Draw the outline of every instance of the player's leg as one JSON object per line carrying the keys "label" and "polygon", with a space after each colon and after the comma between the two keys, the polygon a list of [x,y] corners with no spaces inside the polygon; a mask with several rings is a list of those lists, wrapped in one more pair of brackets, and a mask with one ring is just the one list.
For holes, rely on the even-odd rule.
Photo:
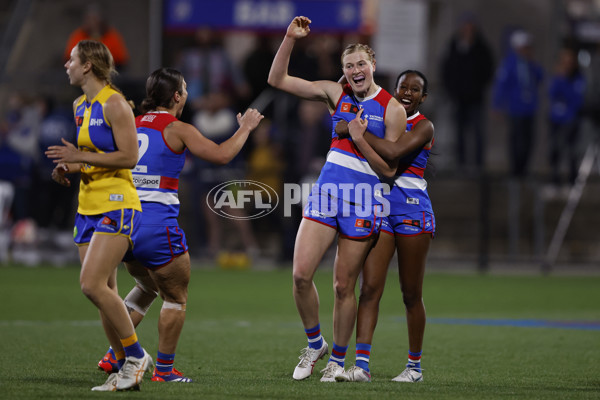
{"label": "player's leg", "polygon": [[159,334],[159,345],[155,371],[151,380],[156,381],[192,382],[191,380],[173,372],[173,366],[177,344],[185,321],[188,287],[190,276],[190,254],[186,252],[178,256],[165,266],[155,270],[149,270],[150,275],[156,284],[163,299],[163,305],[160,313],[158,326]]}
{"label": "player's leg", "polygon": [[[137,327],[144,317],[147,311],[155,299],[158,295],[158,289],[145,268],[134,260],[132,253],[128,252],[125,258],[125,264],[129,273],[135,280],[136,284],[124,299],[124,302],[134,327]],[[123,364],[125,358],[125,354],[119,340],[118,336],[112,327],[100,312],[107,338],[109,339],[110,347],[104,356],[98,363],[98,368],[108,373],[117,372]],[[109,281],[109,285],[118,295],[117,286],[117,270],[115,270]],[[148,368],[152,368],[151,363]]]}
{"label": "player's leg", "polygon": [[321,381],[328,382],[335,381],[336,377],[344,372],[345,356],[354,329],[357,312],[357,305],[355,291],[357,280],[367,255],[374,243],[377,235],[372,235],[364,239],[358,240],[342,236],[338,237],[338,247],[334,267],[334,280],[333,284],[334,294],[334,311],[333,315],[334,341],[327,368],[323,372]]}
{"label": "player's leg", "polygon": [[136,333],[122,301],[114,289],[109,286],[111,279],[115,279],[114,274],[116,269],[129,245],[128,239],[122,236],[98,234],[94,234],[86,251],[80,246],[80,252],[85,251],[80,277],[81,290],[98,308],[118,333],[119,338],[128,338]]}
{"label": "player's leg", "polygon": [[415,382],[423,380],[420,362],[426,321],[425,308],[422,297],[426,260],[432,236],[429,232],[414,236],[396,236],[396,245],[398,253],[399,278],[406,314],[409,343],[409,359],[406,370],[392,380],[401,382]]}
{"label": "player's leg", "polygon": [[[101,322],[110,346],[109,349],[104,356],[98,363],[98,368],[109,374],[116,372],[121,368],[125,361],[125,353],[124,351],[118,335],[102,311],[99,311]],[[117,279],[117,269],[115,269],[109,279],[108,285],[118,296]]]}
{"label": "player's leg", "polygon": [[116,383],[116,389],[123,390],[136,386],[142,378],[137,371],[145,370],[151,359],[139,343],[133,325],[123,302],[116,292],[109,287],[109,280],[117,267],[130,244],[128,237],[117,235],[99,234],[95,233],[92,238],[83,258],[80,280],[82,291],[98,308],[107,320],[114,328],[123,346],[126,356],[125,364],[119,372],[119,378]]}
{"label": "player's leg", "polygon": [[384,290],[389,264],[395,250],[395,240],[392,233],[382,230],[379,235],[375,246],[369,253],[365,261],[360,284],[360,293],[357,316],[356,339],[356,359],[355,366],[344,373],[340,381],[370,381],[370,372],[369,363],[373,336],[378,318],[380,300]]}
{"label": "player's leg", "polygon": [[293,262],[293,296],[308,339],[308,347],[304,348],[300,357],[300,361],[294,371],[293,378],[297,380],[308,378],[312,373],[316,361],[324,357],[328,352],[328,345],[321,336],[319,318],[319,300],[318,293],[313,281],[314,275],[325,253],[335,238],[336,230],[330,226],[305,218],[301,222],[296,238]]}

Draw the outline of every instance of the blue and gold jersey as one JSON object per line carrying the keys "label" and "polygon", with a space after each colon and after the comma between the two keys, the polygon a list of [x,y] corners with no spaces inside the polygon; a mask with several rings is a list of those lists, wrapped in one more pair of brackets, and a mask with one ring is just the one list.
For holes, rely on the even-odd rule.
{"label": "blue and gold jersey", "polygon": [[[130,208],[141,211],[141,204],[134,185],[131,170],[127,169],[114,169],[84,164],[81,169],[78,213],[84,215],[94,215],[125,208]],[[111,95],[122,95],[107,84],[93,99],[88,100],[85,95],[80,97],[75,106],[75,119],[77,127],[77,143],[79,150],[101,153],[109,153],[117,150],[111,126],[106,119],[104,113],[104,105]]]}

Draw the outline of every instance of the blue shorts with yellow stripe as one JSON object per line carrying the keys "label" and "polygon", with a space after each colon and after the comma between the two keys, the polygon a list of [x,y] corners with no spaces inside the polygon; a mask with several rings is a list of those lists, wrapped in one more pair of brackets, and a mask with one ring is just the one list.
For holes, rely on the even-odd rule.
{"label": "blue shorts with yellow stripe", "polygon": [[73,234],[75,243],[79,246],[89,244],[94,234],[117,235],[127,237],[133,247],[135,243],[132,233],[136,230],[140,223],[141,219],[141,212],[133,209],[121,209],[95,215],[84,215],[77,213],[75,219],[74,233]]}

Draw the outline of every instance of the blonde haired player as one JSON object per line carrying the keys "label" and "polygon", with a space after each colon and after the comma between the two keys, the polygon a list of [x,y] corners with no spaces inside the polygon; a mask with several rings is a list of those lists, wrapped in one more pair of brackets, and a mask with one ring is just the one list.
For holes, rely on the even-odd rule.
{"label": "blonde haired player", "polygon": [[80,87],[84,94],[74,101],[74,115],[77,127],[77,147],[62,138],[62,145],[49,146],[45,154],[57,164],[51,175],[55,181],[66,186],[71,184],[65,174],[77,172],[81,173],[79,196],[79,204],[75,220],[74,239],[79,248],[81,264],[80,284],[82,291],[100,311],[101,318],[113,326],[118,338],[117,344],[122,346],[126,357],[123,367],[103,385],[91,389],[103,391],[124,390],[137,387],[141,381],[143,374],[152,362],[151,358],[138,342],[136,332],[123,302],[113,288],[116,283],[113,277],[115,270],[128,249],[133,246],[132,237],[140,218],[141,206],[132,178],[131,169],[137,164],[138,148],[134,117],[132,109],[123,96],[111,83],[111,76],[114,72],[114,63],[110,51],[100,42],[84,40],[79,42],[72,50],[65,67],[71,85]]}
{"label": "blonde haired player", "polygon": [[[312,278],[326,251],[337,237],[337,252],[334,268],[334,291],[335,297],[333,321],[334,327],[332,352],[320,381],[333,382],[343,372],[346,352],[354,327],[357,311],[355,289],[357,279],[369,250],[373,245],[379,231],[382,210],[385,205],[384,193],[386,187],[379,178],[380,174],[392,168],[384,163],[371,166],[349,138],[339,139],[332,130],[332,144],[319,178],[310,195],[296,239],[293,263],[293,294],[309,345],[301,351],[300,361],[292,374],[295,380],[307,379],[312,373],[315,363],[329,352],[329,347],[321,334],[319,318],[319,297]],[[309,81],[287,74],[290,57],[295,42],[309,35],[311,19],[300,15],[292,20],[271,66],[268,83],[276,88],[306,99],[325,103],[331,114],[334,127],[339,120],[351,121],[362,108],[372,131],[379,137],[393,142],[404,132],[406,124],[406,111],[391,95],[373,81],[376,62],[373,51],[363,43],[347,46],[341,57],[341,65],[347,84],[330,81]]]}

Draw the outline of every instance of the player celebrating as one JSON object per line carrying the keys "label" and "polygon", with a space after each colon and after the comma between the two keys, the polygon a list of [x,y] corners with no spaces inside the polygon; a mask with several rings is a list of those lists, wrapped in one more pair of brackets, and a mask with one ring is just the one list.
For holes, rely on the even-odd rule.
{"label": "player celebrating", "polygon": [[[125,358],[124,365],[114,378],[110,390],[123,390],[135,387],[141,382],[143,373],[153,361],[138,342],[134,327],[119,296],[111,287],[111,277],[126,252],[135,242],[133,238],[140,218],[141,206],[132,178],[131,170],[135,165],[138,155],[134,116],[132,110],[123,96],[111,83],[111,75],[115,72],[113,58],[106,46],[99,42],[83,40],[72,49],[70,57],[65,66],[71,85],[80,87],[84,94],[74,101],[74,114],[77,127],[77,147],[62,139],[63,145],[50,146],[45,154],[57,164],[52,173],[53,180],[68,187],[70,183],[65,173],[81,172],[78,210],[75,218],[74,239],[79,248],[79,253],[82,266],[80,280],[82,291],[98,307],[102,319],[110,322],[116,333],[111,344],[122,347]],[[104,390],[104,385],[91,390]]]}
{"label": "player celebrating", "polygon": [[[430,151],[434,141],[434,125],[417,110],[427,97],[427,79],[420,71],[408,70],[398,75],[395,96],[406,110],[408,118],[406,132],[393,144],[381,140],[368,132],[364,135],[368,122],[357,117],[348,127],[352,138],[360,150],[365,152],[370,162],[381,163],[382,159],[390,161],[399,160],[399,165],[394,178],[394,185],[388,198],[390,202],[390,215],[384,218],[379,238],[375,247],[369,254],[364,266],[357,323],[356,365],[338,377],[337,381],[370,381],[369,361],[373,334],[377,321],[380,300],[383,293],[389,265],[396,247],[400,284],[406,311],[409,344],[408,361],[405,371],[391,380],[399,382],[418,382],[424,380],[420,364],[426,317],[422,296],[422,290],[427,254],[435,229],[435,221],[432,207],[426,188],[427,184],[423,177]],[[348,132],[340,122],[335,130],[343,136]]]}
{"label": "player celebrating", "polygon": [[[136,285],[126,297],[124,301],[136,326],[140,322],[159,291],[164,302],[159,317],[159,343],[155,369],[151,381],[170,382],[192,382],[173,368],[176,347],[184,323],[190,273],[190,260],[185,234],[176,221],[179,214],[178,179],[185,162],[185,149],[189,150],[195,156],[216,164],[225,164],[231,161],[239,152],[252,131],[258,126],[263,117],[257,110],[251,109],[237,116],[240,127],[232,137],[218,145],[201,134],[194,126],[178,120],[187,100],[186,82],[179,71],[169,68],[161,68],[151,73],[146,83],[146,97],[140,106],[143,114],[136,118],[136,123],[140,148],[139,160],[133,172],[133,179],[142,204],[143,212],[139,228],[135,234],[136,246],[125,258],[127,268],[136,281]],[[122,349],[113,347],[98,365],[109,372],[117,370],[122,359]],[[109,332],[111,326],[104,326]]]}
{"label": "player celebrating", "polygon": [[[339,139],[333,136],[331,148],[318,180],[309,197],[296,238],[293,265],[293,294],[308,340],[308,347],[302,350],[300,361],[293,372],[293,378],[297,380],[308,378],[312,373],[315,363],[328,353],[329,348],[320,331],[318,294],[313,281],[314,274],[325,252],[338,234],[337,253],[334,268],[334,341],[331,356],[320,381],[333,382],[343,370],[346,351],[354,328],[356,312],[355,284],[367,254],[373,245],[380,226],[380,216],[375,213],[382,208],[384,200],[380,195],[385,189],[377,174],[384,166],[370,166],[349,138]],[[375,60],[373,51],[367,45],[355,44],[347,47],[341,57],[343,72],[348,84],[344,85],[333,81],[309,81],[287,74],[290,57],[295,41],[309,35],[310,18],[300,16],[294,18],[289,27],[271,66],[268,83],[277,88],[306,99],[325,102],[332,116],[332,121],[351,120],[359,109],[363,109],[370,123],[371,132],[388,141],[396,141],[405,128],[406,116],[404,108],[388,93],[374,82]]]}

